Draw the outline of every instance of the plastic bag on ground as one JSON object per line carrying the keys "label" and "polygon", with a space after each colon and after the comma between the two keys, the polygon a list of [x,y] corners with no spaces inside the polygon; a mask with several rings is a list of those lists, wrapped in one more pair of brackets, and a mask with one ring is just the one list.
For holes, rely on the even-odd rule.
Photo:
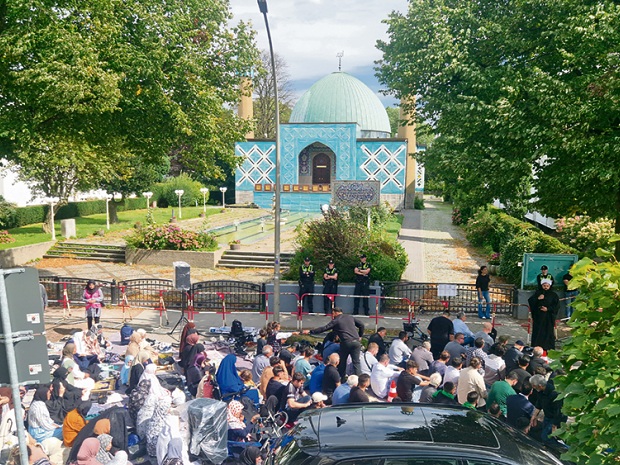
{"label": "plastic bag on ground", "polygon": [[197,456],[202,456],[217,465],[221,464],[227,457],[228,453],[227,446],[228,423],[227,418],[227,404],[221,401],[205,398],[196,399],[186,404],[187,412],[187,417],[190,427],[191,434],[190,445],[190,454]]}

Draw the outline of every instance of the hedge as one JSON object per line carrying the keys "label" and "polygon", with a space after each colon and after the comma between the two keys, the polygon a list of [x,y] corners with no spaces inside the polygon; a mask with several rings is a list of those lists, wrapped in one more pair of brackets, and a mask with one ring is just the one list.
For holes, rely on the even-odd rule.
{"label": "hedge", "polygon": [[[92,215],[106,212],[106,204],[105,200],[91,200],[93,201],[75,202],[71,202],[59,208],[55,216],[56,220],[67,219]],[[47,213],[49,209],[49,205],[34,205],[36,206],[19,207],[15,208],[15,214],[5,228],[8,229],[44,222]],[[144,199],[136,198],[131,198],[117,204],[117,211],[127,211],[145,208],[146,203]]]}

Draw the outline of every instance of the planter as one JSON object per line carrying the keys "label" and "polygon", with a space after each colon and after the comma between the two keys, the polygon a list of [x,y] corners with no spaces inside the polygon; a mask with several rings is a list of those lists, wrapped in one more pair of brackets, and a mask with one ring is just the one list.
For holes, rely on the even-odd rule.
{"label": "planter", "polygon": [[497,274],[499,270],[499,265],[495,265],[489,264],[488,267],[489,274],[493,275],[497,275]]}
{"label": "planter", "polygon": [[230,250],[240,250],[241,248],[241,244],[230,244]]}

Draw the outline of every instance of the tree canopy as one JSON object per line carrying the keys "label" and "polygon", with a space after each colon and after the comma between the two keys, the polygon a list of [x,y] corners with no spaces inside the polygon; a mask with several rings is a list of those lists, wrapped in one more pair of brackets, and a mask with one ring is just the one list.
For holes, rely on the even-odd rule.
{"label": "tree canopy", "polygon": [[533,201],[533,207],[543,213],[556,216],[584,213],[594,217],[616,217],[616,232],[620,231],[620,68],[618,45],[620,41],[620,9],[615,1],[542,0],[461,2],[457,0],[410,0],[407,14],[392,13],[388,19],[388,40],[377,43],[383,54],[377,68],[379,80],[398,98],[417,98],[416,118],[431,124],[438,137],[423,156],[423,162],[434,172],[440,172],[456,201],[469,206],[482,206],[497,198],[516,212],[521,212]]}
{"label": "tree canopy", "polygon": [[249,123],[236,117],[232,109],[240,96],[239,77],[255,66],[258,58],[252,31],[245,23],[229,26],[232,17],[227,0],[187,0],[124,2],[109,0],[66,2],[32,0],[0,1],[0,157],[20,166],[22,178],[33,182],[43,194],[64,197],[65,193],[46,179],[55,168],[70,165],[73,187],[83,189],[123,183],[131,190],[142,189],[142,182],[128,183],[130,179],[143,178],[145,172],[153,174],[172,157],[189,172],[220,180],[235,165],[234,142],[241,139]]}

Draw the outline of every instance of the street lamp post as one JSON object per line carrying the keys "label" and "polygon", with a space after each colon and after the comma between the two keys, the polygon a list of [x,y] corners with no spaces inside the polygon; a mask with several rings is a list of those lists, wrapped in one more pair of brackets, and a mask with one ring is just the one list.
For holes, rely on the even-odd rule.
{"label": "street lamp post", "polygon": [[182,219],[181,199],[181,198],[184,193],[184,190],[179,189],[174,191],[175,193],[178,197],[178,205],[179,215],[179,219]]}
{"label": "street lamp post", "polygon": [[225,194],[227,190],[227,187],[220,187],[219,189],[222,193],[222,208],[225,208]]}
{"label": "street lamp post", "polygon": [[206,195],[209,191],[209,189],[207,188],[201,188],[200,191],[203,195],[203,213],[207,214],[206,213]]}
{"label": "street lamp post", "polygon": [[146,199],[146,207],[148,211],[150,208],[150,200],[153,195],[153,192],[147,191],[149,192],[143,192],[142,194]]}
{"label": "street lamp post", "polygon": [[110,229],[110,225],[109,206],[109,202],[113,197],[113,195],[111,194],[106,194],[106,229],[108,230]]}
{"label": "street lamp post", "polygon": [[281,227],[280,220],[281,214],[280,209],[281,201],[280,197],[281,193],[280,178],[280,128],[279,105],[275,57],[267,15],[268,11],[267,0],[257,0],[260,12],[263,14],[268,38],[273,78],[274,95],[275,105],[275,121],[276,135],[275,144],[276,148],[275,173],[275,199],[274,230],[274,291],[273,302],[274,320],[279,321],[280,305],[280,237]]}
{"label": "street lamp post", "polygon": [[55,201],[54,197],[50,197],[50,204],[51,232],[51,240],[56,240],[55,222],[54,207]]}

